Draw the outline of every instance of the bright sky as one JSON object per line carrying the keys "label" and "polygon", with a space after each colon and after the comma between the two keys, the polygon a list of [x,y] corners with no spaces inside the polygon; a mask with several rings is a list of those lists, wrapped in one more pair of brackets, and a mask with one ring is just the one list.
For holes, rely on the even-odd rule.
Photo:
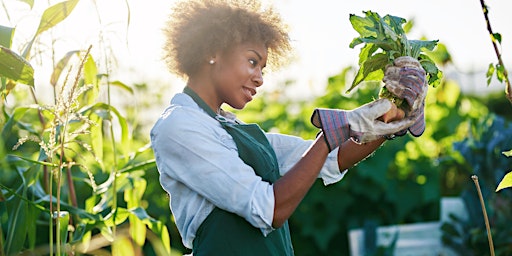
{"label": "bright sky", "polygon": [[[299,58],[291,66],[266,79],[267,88],[285,79],[294,79],[303,90],[297,90],[304,94],[313,94],[320,93],[329,76],[339,73],[343,67],[357,64],[359,49],[352,49],[347,46],[356,35],[348,19],[349,14],[363,15],[363,11],[370,10],[375,11],[382,15],[389,14],[402,17],[409,20],[414,18],[415,26],[408,38],[415,39],[425,35],[429,40],[437,39],[448,47],[458,70],[465,72],[473,70],[485,71],[488,65],[497,61],[486,27],[479,0],[379,0],[355,0],[349,1],[327,0],[304,1],[300,0],[273,0],[284,19],[291,27],[291,35]],[[61,37],[70,47],[64,50],[86,49],[89,44],[96,43],[100,30],[111,39],[112,44],[122,45],[115,50],[121,54],[120,61],[121,71],[125,72],[119,80],[126,81],[147,82],[153,80],[170,84],[169,96],[177,90],[181,90],[181,81],[169,75],[160,59],[162,45],[164,41],[161,31],[166,19],[172,0],[154,0],[148,1],[128,0],[131,11],[131,23],[126,34],[126,0],[95,1],[100,12],[102,23],[98,24],[98,17],[92,0],[81,0],[67,22],[55,30],[55,34],[62,33]],[[510,13],[512,2],[507,0],[487,0],[486,4],[490,7],[490,19],[494,31],[502,34],[503,56],[506,67],[512,66],[512,19]],[[28,37],[32,31],[26,27],[32,27],[46,6],[44,1],[37,1],[34,10],[28,12],[19,1],[1,0],[10,12],[11,20],[7,20],[1,8],[0,25],[15,26]],[[485,74],[477,76],[475,87],[485,87]],[[498,84],[496,88],[500,90],[505,86]],[[128,48],[123,42],[128,37]]]}

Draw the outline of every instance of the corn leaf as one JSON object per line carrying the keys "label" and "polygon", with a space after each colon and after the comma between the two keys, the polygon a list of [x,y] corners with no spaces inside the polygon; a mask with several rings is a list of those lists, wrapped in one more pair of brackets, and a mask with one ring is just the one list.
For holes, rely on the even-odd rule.
{"label": "corn leaf", "polygon": [[58,231],[60,236],[61,242],[61,244],[66,244],[67,242],[68,226],[69,224],[70,216],[69,212],[64,211],[60,211],[60,215],[58,218]]}
{"label": "corn leaf", "polygon": [[129,238],[125,237],[116,237],[112,244],[112,255],[134,256],[136,256],[135,251],[136,251],[132,243]]}
{"label": "corn leaf", "polygon": [[18,1],[28,4],[32,10],[34,4],[34,0],[18,0]]}
{"label": "corn leaf", "polygon": [[[28,208],[27,217],[25,221],[28,223],[36,223],[42,211],[36,207],[32,204],[28,204]],[[30,249],[34,249],[37,241],[37,225],[28,225],[27,231],[28,237],[28,244]]]}
{"label": "corn leaf", "polygon": [[126,157],[127,157],[129,146],[130,145],[129,134],[128,124],[126,120],[120,112],[114,107],[110,105],[103,103],[98,103],[91,106],[88,106],[80,111],[81,115],[86,115],[92,112],[97,115],[107,120],[112,121],[110,113],[114,113],[118,120],[119,125],[121,129],[121,145],[122,147],[118,149],[122,151]]}
{"label": "corn leaf", "polygon": [[124,83],[118,80],[116,81],[111,82],[111,85],[113,85],[125,90],[131,94],[135,93],[134,92],[133,89]]}
{"label": "corn leaf", "polygon": [[69,16],[75,7],[79,0],[67,0],[69,1],[64,1],[51,6],[43,12],[38,29],[37,28],[36,36],[49,29],[53,27],[62,21]]}
{"label": "corn leaf", "polygon": [[91,146],[92,148],[93,153],[101,166],[103,169],[103,159],[104,155],[103,140],[104,140],[103,133],[103,121],[100,115],[92,114],[88,117],[90,121],[96,124],[96,125],[90,127]]}
{"label": "corn leaf", "polygon": [[[19,197],[13,197],[12,200],[9,200],[7,206],[9,213],[9,219],[7,227],[7,233],[5,238],[4,249],[6,255],[13,255],[17,253],[22,249],[25,242],[27,236],[28,222],[26,221],[26,217],[28,210],[28,205],[26,201]],[[19,189],[21,194],[20,196],[24,198],[26,197],[26,188],[20,187]]]}
{"label": "corn leaf", "polygon": [[109,227],[117,226],[121,224],[128,218],[130,213],[129,212],[127,209],[120,207],[116,207],[115,210],[116,208],[115,212],[113,211],[105,217],[105,224]]}
{"label": "corn leaf", "polygon": [[27,59],[29,58],[31,49],[33,44],[38,36],[45,31],[53,27],[62,21],[69,16],[72,11],[75,7],[79,0],[67,0],[69,1],[64,1],[51,6],[44,11],[42,16],[40,20],[39,26],[36,32],[30,41],[26,45],[23,51],[22,56]]}
{"label": "corn leaf", "polygon": [[14,82],[19,83],[25,84],[30,86],[34,86],[34,70],[30,63],[20,56],[8,48],[0,46],[0,76],[14,81]]}
{"label": "corn leaf", "polygon": [[7,156],[21,159],[26,161],[32,163],[44,166],[54,167],[55,168],[59,167],[59,165],[43,161],[39,161],[33,160],[29,158],[23,156],[11,155],[11,154]]}
{"label": "corn leaf", "polygon": [[14,36],[15,28],[8,27],[2,26],[0,24],[0,45],[5,47],[7,48],[11,48],[13,36]]}
{"label": "corn leaf", "polygon": [[80,52],[78,51],[69,51],[71,52],[67,52],[63,58],[58,62],[52,73],[50,80],[51,85],[55,87],[64,69],[67,65],[72,56],[77,54]]}
{"label": "corn leaf", "polygon": [[148,169],[156,167],[156,161],[153,159],[152,159],[145,161],[136,163],[135,165],[130,165],[123,168],[119,170],[119,173],[130,172],[136,171],[139,170],[148,170]]}
{"label": "corn leaf", "polygon": [[140,207],[136,207],[138,208],[131,209],[130,212],[136,216],[146,224],[151,231],[155,233],[159,237],[163,247],[164,247],[167,254],[165,255],[170,255],[171,251],[170,244],[170,239],[168,230],[165,224],[155,219],[148,215],[146,211],[142,208]]}
{"label": "corn leaf", "polygon": [[[130,180],[132,180],[133,184],[132,188],[125,190],[124,197],[127,204],[127,209],[135,208],[141,204],[142,197],[146,189],[147,182],[143,179],[139,178],[134,178]],[[143,246],[145,242],[146,238],[146,226],[141,220],[134,215],[132,213],[129,217],[130,225],[130,234],[132,238],[138,246]]]}

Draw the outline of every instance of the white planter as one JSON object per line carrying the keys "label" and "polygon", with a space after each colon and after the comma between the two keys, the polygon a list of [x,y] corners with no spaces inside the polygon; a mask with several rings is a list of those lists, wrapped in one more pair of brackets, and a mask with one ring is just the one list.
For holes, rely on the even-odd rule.
{"label": "white planter", "polygon": [[[387,246],[391,245],[396,236],[398,236],[395,246],[393,255],[398,256],[455,256],[456,254],[448,248],[444,247],[441,241],[442,232],[440,228],[443,222],[449,221],[449,214],[452,213],[464,219],[467,215],[462,199],[457,197],[447,197],[441,199],[441,206],[440,221],[432,222],[409,224],[378,227],[376,231],[377,239],[377,246]],[[360,229],[349,230],[349,240],[351,256],[361,256],[365,255],[364,240],[364,231]]]}

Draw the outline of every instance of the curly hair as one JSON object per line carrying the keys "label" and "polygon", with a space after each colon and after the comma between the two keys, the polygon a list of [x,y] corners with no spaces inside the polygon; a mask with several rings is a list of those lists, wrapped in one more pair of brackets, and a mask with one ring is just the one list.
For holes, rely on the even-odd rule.
{"label": "curly hair", "polygon": [[272,69],[278,68],[284,64],[291,49],[287,25],[283,23],[279,14],[271,7],[263,8],[260,2],[253,0],[183,0],[176,3],[171,10],[171,13],[164,29],[166,40],[164,47],[164,59],[171,73],[184,77],[192,75],[196,72],[205,59],[217,52],[229,50],[230,47],[247,42],[263,43],[268,48],[268,58],[267,65]]}

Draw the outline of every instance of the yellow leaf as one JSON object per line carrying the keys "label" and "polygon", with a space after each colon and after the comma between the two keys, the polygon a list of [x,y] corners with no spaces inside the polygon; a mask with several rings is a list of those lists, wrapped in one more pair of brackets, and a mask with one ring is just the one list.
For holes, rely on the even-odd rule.
{"label": "yellow leaf", "polygon": [[496,190],[496,192],[502,189],[512,187],[512,171],[505,175],[503,179],[499,184]]}
{"label": "yellow leaf", "polygon": [[118,237],[112,244],[112,256],[133,256],[135,255],[135,251],[129,238],[125,237]]}

